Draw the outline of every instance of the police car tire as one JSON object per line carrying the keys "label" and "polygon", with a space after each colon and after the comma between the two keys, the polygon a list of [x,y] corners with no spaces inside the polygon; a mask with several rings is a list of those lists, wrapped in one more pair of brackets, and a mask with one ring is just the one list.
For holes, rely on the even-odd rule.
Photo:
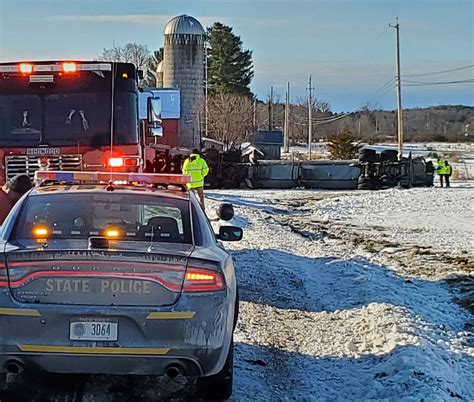
{"label": "police car tire", "polygon": [[195,396],[206,400],[207,401],[224,401],[228,399],[232,396],[233,382],[233,364],[234,344],[232,339],[227,359],[221,371],[214,375],[207,377],[201,377],[197,379]]}

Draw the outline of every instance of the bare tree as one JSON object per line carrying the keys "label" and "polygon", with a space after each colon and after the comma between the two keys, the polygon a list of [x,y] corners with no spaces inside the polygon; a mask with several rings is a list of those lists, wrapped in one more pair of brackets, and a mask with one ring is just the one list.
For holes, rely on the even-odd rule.
{"label": "bare tree", "polygon": [[109,49],[104,48],[100,59],[106,61],[124,62],[133,63],[139,70],[143,70],[145,76],[147,75],[149,63],[153,56],[147,46],[135,43],[128,43],[123,46],[115,46]]}
{"label": "bare tree", "polygon": [[229,144],[231,142],[242,142],[248,139],[255,129],[253,118],[254,109],[253,100],[247,96],[233,93],[227,93],[221,92],[210,97],[208,103],[209,113],[208,132],[210,138]]}

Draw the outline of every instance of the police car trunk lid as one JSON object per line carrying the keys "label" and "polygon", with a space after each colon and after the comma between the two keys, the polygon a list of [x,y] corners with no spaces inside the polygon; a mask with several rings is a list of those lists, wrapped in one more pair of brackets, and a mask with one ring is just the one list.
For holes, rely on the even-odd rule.
{"label": "police car trunk lid", "polygon": [[28,303],[131,306],[135,305],[166,306],[176,303],[182,290],[188,258],[193,250],[193,246],[184,244],[156,244],[151,251],[145,244],[139,246],[135,243],[132,248],[124,242],[121,246],[111,250],[89,250],[84,242],[58,242],[49,245],[47,250],[40,250],[37,246],[32,244],[24,248],[7,251],[6,260],[9,284],[13,297],[20,302]]}

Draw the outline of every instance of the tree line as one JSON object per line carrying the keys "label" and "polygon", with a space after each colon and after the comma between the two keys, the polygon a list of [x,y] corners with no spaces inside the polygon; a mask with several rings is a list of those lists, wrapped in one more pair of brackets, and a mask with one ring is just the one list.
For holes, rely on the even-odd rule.
{"label": "tree line", "polygon": [[[206,41],[208,48],[208,137],[227,143],[247,141],[256,130],[280,129],[284,127],[285,105],[278,99],[259,100],[251,91],[250,87],[254,74],[252,51],[244,48],[242,39],[234,33],[232,27],[217,22],[206,29]],[[312,103],[313,141],[328,141],[335,133],[348,132],[358,141],[370,142],[395,141],[397,134],[397,117],[395,111],[378,110],[367,103],[356,112],[343,114],[333,113],[328,102],[315,98]],[[433,141],[473,141],[474,133],[474,108],[467,106],[437,106],[423,109],[409,109],[404,111],[404,122],[405,142]],[[151,52],[146,45],[129,43],[123,46],[115,46],[110,49],[103,49],[102,60],[131,62],[144,72],[144,78],[140,84],[144,87],[156,87],[156,70],[163,57],[163,48]],[[290,104],[289,119],[290,143],[306,143],[308,134],[308,99],[300,98]],[[204,108],[201,121],[204,121]]]}

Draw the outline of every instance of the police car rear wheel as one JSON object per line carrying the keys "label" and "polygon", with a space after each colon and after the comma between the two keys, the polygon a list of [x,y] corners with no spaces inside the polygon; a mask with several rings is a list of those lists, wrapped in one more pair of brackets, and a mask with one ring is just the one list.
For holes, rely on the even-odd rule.
{"label": "police car rear wheel", "polygon": [[196,384],[196,392],[195,396],[206,400],[219,401],[226,400],[230,398],[232,394],[233,382],[233,353],[234,345],[232,340],[228,355],[224,366],[220,372],[212,376],[198,378]]}

